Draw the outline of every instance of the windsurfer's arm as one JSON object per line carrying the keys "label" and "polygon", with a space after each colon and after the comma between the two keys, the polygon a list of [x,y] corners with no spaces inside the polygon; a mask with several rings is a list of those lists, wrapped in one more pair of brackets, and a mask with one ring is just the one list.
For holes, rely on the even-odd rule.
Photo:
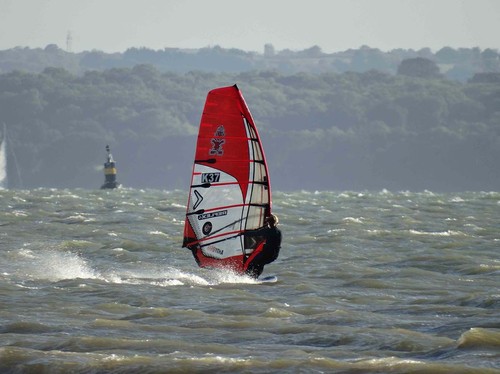
{"label": "windsurfer's arm", "polygon": [[244,235],[247,237],[256,237],[265,236],[268,227],[266,226],[253,230],[248,230],[244,232]]}

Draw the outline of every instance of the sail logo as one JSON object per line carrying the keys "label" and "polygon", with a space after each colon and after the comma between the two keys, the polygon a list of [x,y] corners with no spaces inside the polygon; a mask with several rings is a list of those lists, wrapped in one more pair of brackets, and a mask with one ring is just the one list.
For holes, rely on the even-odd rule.
{"label": "sail logo", "polygon": [[197,216],[198,220],[203,220],[218,217],[226,216],[228,212],[227,210],[221,210],[223,211],[219,211],[213,212],[200,214]]}
{"label": "sail logo", "polygon": [[209,152],[210,155],[216,155],[220,156],[224,154],[224,151],[222,146],[225,144],[225,139],[220,139],[225,136],[225,129],[223,125],[219,125],[217,129],[214,134],[214,138],[211,139],[212,146]]}
{"label": "sail logo", "polygon": [[196,190],[194,190],[194,194],[196,198],[196,200],[193,206],[193,210],[196,210],[202,202],[203,200],[203,196]]}
{"label": "sail logo", "polygon": [[224,137],[225,135],[225,130],[223,125],[219,125],[214,135],[216,137]]}
{"label": "sail logo", "polygon": [[202,230],[203,234],[205,235],[209,235],[211,232],[213,227],[211,222],[207,222],[203,225]]}
{"label": "sail logo", "polygon": [[212,140],[211,138],[212,147],[209,152],[210,155],[219,155],[219,156],[224,154],[224,151],[222,147],[226,140],[222,139],[213,138]]}
{"label": "sail logo", "polygon": [[218,172],[214,173],[202,173],[201,176],[201,183],[215,183],[220,181],[220,173]]}
{"label": "sail logo", "polygon": [[210,247],[204,248],[203,249],[203,253],[206,255],[211,257],[211,255],[213,256],[217,256],[217,255],[221,256],[224,254],[224,250],[223,250],[212,245],[208,246]]}

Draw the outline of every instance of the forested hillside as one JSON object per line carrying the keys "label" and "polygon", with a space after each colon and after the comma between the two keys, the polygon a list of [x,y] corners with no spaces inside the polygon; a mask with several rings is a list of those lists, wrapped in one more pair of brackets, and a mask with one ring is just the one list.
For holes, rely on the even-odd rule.
{"label": "forested hillside", "polygon": [[402,48],[384,52],[378,49],[365,46],[355,49],[332,53],[325,53],[317,46],[298,51],[284,50],[277,50],[270,44],[265,45],[262,53],[244,51],[237,49],[225,49],[218,46],[195,49],[166,48],[162,50],[153,50],[145,48],[131,48],[122,53],[107,53],[97,50],[75,53],[61,49],[55,43],[42,48],[33,49],[18,47],[0,52],[0,73],[7,73],[16,70],[39,73],[49,66],[63,68],[72,74],[81,75],[87,71],[125,67],[132,68],[140,63],[154,66],[161,72],[186,73],[192,71],[201,71],[219,73],[238,73],[250,71],[275,70],[288,75],[300,72],[311,73],[327,73],[362,72],[376,70],[394,75],[403,60],[418,58],[429,59],[435,63],[446,78],[465,82],[477,73],[500,72],[500,62],[498,50],[489,48],[482,50],[478,48],[458,48],[444,47],[434,53],[428,48],[416,50]]}
{"label": "forested hillside", "polygon": [[266,148],[273,185],[277,190],[318,189],[368,189],[452,191],[457,190],[498,190],[500,183],[500,81],[498,74],[480,73],[465,82],[446,79],[431,60],[411,59],[399,65],[395,74],[372,70],[367,72],[281,73],[275,70],[224,73],[196,72],[179,73],[163,72],[150,65],[137,65],[131,68],[116,68],[73,74],[62,68],[47,68],[40,73],[14,71],[0,75],[0,122],[7,125],[10,151],[9,162],[10,187],[34,188],[39,186],[97,188],[103,183],[102,165],[105,160],[105,145],[110,143],[118,168],[118,179],[124,186],[162,189],[185,188],[189,182],[198,125],[207,91],[215,87],[238,84],[251,110]]}

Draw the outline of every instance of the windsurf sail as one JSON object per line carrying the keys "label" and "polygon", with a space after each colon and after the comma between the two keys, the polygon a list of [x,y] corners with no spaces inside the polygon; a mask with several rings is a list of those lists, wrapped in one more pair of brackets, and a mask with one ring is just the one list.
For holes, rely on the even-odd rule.
{"label": "windsurf sail", "polygon": [[4,123],[3,128],[3,130],[2,135],[0,139],[0,189],[6,189],[7,187],[7,143],[6,130],[6,126]]}
{"label": "windsurf sail", "polygon": [[214,89],[208,93],[201,119],[198,135],[185,221],[183,246],[191,250],[196,261],[200,267],[227,268],[242,274],[248,265],[248,260],[261,250],[264,242],[253,238],[245,238],[245,232],[264,226],[265,220],[271,213],[271,189],[264,151],[256,126],[240,90],[236,85]]}

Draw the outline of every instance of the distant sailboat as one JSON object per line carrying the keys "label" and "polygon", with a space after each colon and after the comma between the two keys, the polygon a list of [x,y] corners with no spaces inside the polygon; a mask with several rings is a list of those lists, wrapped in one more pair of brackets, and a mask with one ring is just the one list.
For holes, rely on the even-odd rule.
{"label": "distant sailboat", "polygon": [[0,189],[4,189],[8,188],[7,173],[7,141],[6,130],[6,126],[4,123],[3,127],[2,136],[0,142]]}
{"label": "distant sailboat", "polygon": [[106,145],[107,156],[107,160],[104,164],[105,183],[101,187],[101,189],[112,189],[120,187],[120,184],[116,180],[116,176],[117,172],[115,162],[111,153],[109,145]]}

